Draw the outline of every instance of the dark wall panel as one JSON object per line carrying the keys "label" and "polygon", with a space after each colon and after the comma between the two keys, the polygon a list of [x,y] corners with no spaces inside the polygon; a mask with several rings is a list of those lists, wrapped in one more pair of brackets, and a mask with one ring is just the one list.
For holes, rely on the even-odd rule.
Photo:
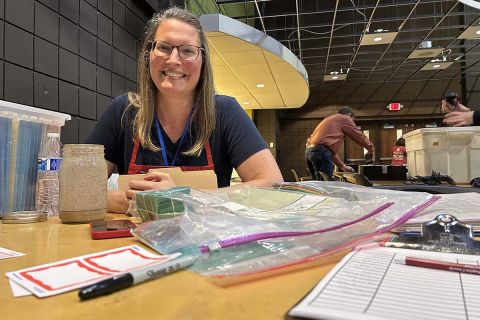
{"label": "dark wall panel", "polygon": [[96,71],[95,64],[92,63],[84,59],[80,58],[80,83],[79,81],[80,86],[91,90],[95,90],[96,86]]}
{"label": "dark wall panel", "polygon": [[62,129],[62,143],[79,143],[88,132],[113,98],[130,90],[136,90],[136,60],[138,43],[145,24],[155,11],[144,1],[98,0],[0,0],[0,99],[69,114],[73,117]]}
{"label": "dark wall panel", "polygon": [[78,101],[79,95],[78,86],[70,83],[59,80],[59,111],[63,113],[67,113],[71,115],[78,115]]}
{"label": "dark wall panel", "polygon": [[79,113],[80,117],[89,119],[94,120],[96,119],[96,95],[94,91],[91,91],[80,87],[79,92]]}
{"label": "dark wall panel", "polygon": [[58,77],[58,48],[57,46],[42,39],[35,36],[34,45],[34,66],[35,70],[56,78]]}
{"label": "dark wall panel", "polygon": [[62,134],[61,139],[63,144],[73,144],[78,143],[79,139],[79,118],[73,115],[70,121],[66,121],[65,125],[62,128]]}
{"label": "dark wall panel", "polygon": [[34,24],[34,0],[5,0],[5,20],[17,26],[30,32],[33,32]]}
{"label": "dark wall panel", "polygon": [[58,44],[59,26],[59,17],[58,13],[50,9],[42,4],[37,2],[35,5],[35,34],[55,44]]}
{"label": "dark wall panel", "polygon": [[34,105],[37,107],[58,111],[58,79],[44,75],[40,73],[34,72]]}
{"label": "dark wall panel", "polygon": [[75,84],[78,84],[79,74],[78,70],[79,60],[78,56],[68,51],[64,50],[60,48],[59,51],[59,66],[60,64],[59,73],[59,78],[63,80],[68,81]]}
{"label": "dark wall panel", "polygon": [[79,0],[61,0],[59,3],[59,13],[68,19],[77,24],[78,24],[79,18]]}
{"label": "dark wall panel", "polygon": [[60,32],[59,41],[60,47],[64,48],[74,53],[78,53],[79,39],[79,29],[78,25],[67,19],[63,17],[60,17],[60,29],[59,34]]}
{"label": "dark wall panel", "polygon": [[5,26],[5,60],[27,68],[33,69],[33,35],[11,24],[7,23]]}
{"label": "dark wall panel", "polygon": [[56,12],[58,12],[58,7],[59,9],[58,2],[60,1],[64,1],[62,0],[39,0],[39,2],[40,2]]}
{"label": "dark wall panel", "polygon": [[14,65],[10,63],[6,62],[4,70],[4,99],[10,101],[31,106],[33,106],[33,71],[29,69],[24,68]]}
{"label": "dark wall panel", "polygon": [[98,2],[98,10],[108,17],[111,18],[112,16],[112,0],[102,0]]}

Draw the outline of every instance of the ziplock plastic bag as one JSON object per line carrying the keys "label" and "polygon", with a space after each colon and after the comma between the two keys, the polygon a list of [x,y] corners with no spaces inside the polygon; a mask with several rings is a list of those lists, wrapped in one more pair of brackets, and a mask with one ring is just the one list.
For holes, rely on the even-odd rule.
{"label": "ziplock plastic bag", "polygon": [[384,233],[401,224],[438,199],[438,197],[426,193],[404,192],[376,189],[338,182],[309,181],[298,183],[285,183],[274,189],[247,187],[225,193],[213,194],[194,190],[188,195],[175,195],[175,200],[183,201],[184,211],[182,215],[169,219],[146,222],[135,229],[132,233],[142,241],[161,253],[167,254],[178,251],[199,256],[191,269],[212,278],[225,280],[226,284],[247,279],[251,276],[268,275],[274,271],[324,258],[341,250],[369,240]]}

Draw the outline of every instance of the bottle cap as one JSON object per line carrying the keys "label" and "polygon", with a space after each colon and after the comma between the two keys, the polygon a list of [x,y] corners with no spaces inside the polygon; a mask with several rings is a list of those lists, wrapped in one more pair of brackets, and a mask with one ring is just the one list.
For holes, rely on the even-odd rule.
{"label": "bottle cap", "polygon": [[60,136],[60,134],[58,133],[47,133],[47,137],[52,138],[59,138]]}

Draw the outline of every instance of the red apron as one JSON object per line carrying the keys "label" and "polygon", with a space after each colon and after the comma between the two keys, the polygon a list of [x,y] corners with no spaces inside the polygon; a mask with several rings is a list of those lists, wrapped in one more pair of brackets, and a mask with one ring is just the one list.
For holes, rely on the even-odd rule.
{"label": "red apron", "polygon": [[[129,165],[127,174],[134,174],[147,173],[149,169],[162,168],[170,167],[168,166],[140,165],[138,165],[135,163],[139,147],[138,139],[135,139],[134,145],[131,158]],[[205,143],[205,149],[207,160],[207,166],[179,166],[184,171],[191,171],[210,170],[214,170],[214,166],[209,142]]]}

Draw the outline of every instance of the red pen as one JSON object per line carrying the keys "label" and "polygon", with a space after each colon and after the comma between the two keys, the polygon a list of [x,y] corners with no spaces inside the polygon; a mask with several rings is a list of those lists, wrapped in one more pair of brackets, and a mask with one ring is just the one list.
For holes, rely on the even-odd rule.
{"label": "red pen", "polygon": [[402,258],[398,261],[407,265],[436,269],[465,273],[476,274],[480,274],[480,266],[472,264],[464,264],[433,260],[412,257],[406,256],[408,257]]}

